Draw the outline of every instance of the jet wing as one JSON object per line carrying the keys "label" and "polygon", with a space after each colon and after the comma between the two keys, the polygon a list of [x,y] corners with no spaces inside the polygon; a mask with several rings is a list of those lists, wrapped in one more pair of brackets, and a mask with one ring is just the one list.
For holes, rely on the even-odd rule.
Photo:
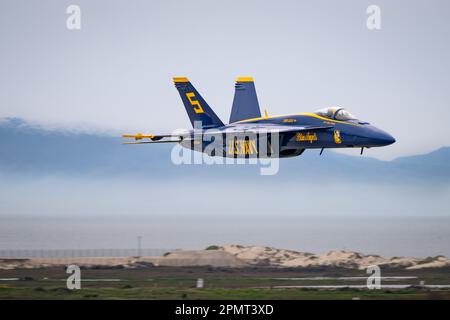
{"label": "jet wing", "polygon": [[[210,136],[226,134],[234,135],[257,134],[282,133],[294,133],[308,131],[326,130],[334,127],[332,126],[293,126],[266,124],[237,124],[218,128],[203,130],[204,129],[189,131],[180,131],[179,133],[167,134],[127,134],[122,135],[123,138],[135,139],[137,141],[130,142],[125,142],[122,144],[142,144],[179,142],[185,139],[197,139],[203,136]],[[143,139],[148,139],[151,141],[138,141]],[[165,138],[170,138],[166,140],[161,140]]]}

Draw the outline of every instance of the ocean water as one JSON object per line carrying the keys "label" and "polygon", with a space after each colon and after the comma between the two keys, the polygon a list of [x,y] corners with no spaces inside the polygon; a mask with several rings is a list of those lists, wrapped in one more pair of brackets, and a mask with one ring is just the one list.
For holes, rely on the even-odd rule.
{"label": "ocean water", "polygon": [[333,250],[353,250],[368,254],[379,254],[387,257],[398,256],[408,256],[423,257],[439,255],[450,256],[450,218],[357,218],[345,217],[321,218],[281,217],[228,217],[214,218],[203,216],[190,216],[186,215],[148,216],[81,216],[75,217],[24,215],[17,216],[0,215],[0,250],[110,249],[132,249],[138,247],[138,236],[141,236],[141,247],[151,249],[201,249],[213,244],[234,244],[268,246],[308,252],[321,253]]}

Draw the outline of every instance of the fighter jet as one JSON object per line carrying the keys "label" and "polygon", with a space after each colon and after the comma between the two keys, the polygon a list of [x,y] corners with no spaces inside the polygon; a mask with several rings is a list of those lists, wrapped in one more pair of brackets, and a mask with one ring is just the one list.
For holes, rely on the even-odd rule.
{"label": "fighter jet", "polygon": [[235,91],[229,123],[224,124],[186,77],[174,77],[173,81],[179,93],[193,127],[191,130],[183,130],[168,134],[124,134],[123,137],[137,140],[124,144],[180,143],[183,147],[206,153],[211,156],[232,157],[254,157],[258,158],[267,157],[286,158],[300,155],[307,149],[319,149],[321,155],[325,148],[360,148],[362,155],[364,148],[380,147],[392,144],[396,141],[391,135],[367,122],[358,119],[342,107],[334,107],[324,108],[312,113],[303,113],[269,116],[266,110],[262,116],[260,110],[253,77],[238,77],[235,84]]}

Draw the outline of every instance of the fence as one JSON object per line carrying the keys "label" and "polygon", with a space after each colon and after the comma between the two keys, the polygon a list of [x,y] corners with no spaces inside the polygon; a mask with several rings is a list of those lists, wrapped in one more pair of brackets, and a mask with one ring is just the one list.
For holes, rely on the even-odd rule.
{"label": "fence", "polygon": [[30,249],[16,250],[0,249],[0,258],[70,258],[93,257],[122,257],[145,256],[162,256],[166,253],[177,249],[138,249],[133,249]]}

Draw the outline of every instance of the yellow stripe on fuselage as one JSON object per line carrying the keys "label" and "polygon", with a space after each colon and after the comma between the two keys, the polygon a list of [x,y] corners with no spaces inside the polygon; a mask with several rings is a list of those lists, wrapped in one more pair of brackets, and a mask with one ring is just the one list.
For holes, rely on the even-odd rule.
{"label": "yellow stripe on fuselage", "polygon": [[247,119],[235,122],[233,123],[242,123],[253,122],[261,120],[272,119],[288,117],[297,116],[306,116],[315,118],[330,122],[339,123],[356,126],[360,126],[359,124],[343,121],[326,118],[313,113],[302,113],[298,114],[295,114],[277,115],[265,117],[260,117]]}

